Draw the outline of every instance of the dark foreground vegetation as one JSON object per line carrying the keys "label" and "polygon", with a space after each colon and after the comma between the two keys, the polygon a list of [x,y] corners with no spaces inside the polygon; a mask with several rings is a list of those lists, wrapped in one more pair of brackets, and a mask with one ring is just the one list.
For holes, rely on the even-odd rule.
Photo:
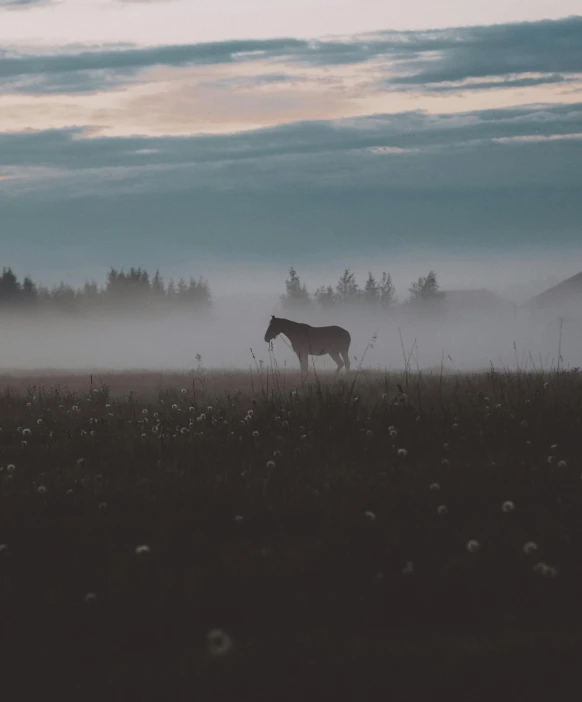
{"label": "dark foreground vegetation", "polygon": [[488,373],[455,377],[363,374],[337,381],[320,377],[302,387],[292,375],[265,374],[253,378],[232,376],[226,389],[213,376],[185,377],[177,388],[122,396],[88,383],[81,394],[48,385],[17,394],[8,390],[0,399],[0,623],[3,700],[33,699],[32,692],[60,700],[296,700],[437,699],[488,700],[577,699],[582,621],[582,376],[576,372],[545,374]]}

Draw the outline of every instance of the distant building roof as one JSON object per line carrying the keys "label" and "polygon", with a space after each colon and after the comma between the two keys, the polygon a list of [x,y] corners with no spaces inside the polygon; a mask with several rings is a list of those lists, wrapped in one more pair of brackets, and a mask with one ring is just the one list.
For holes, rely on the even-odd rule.
{"label": "distant building roof", "polygon": [[546,308],[565,303],[576,301],[579,297],[582,302],[582,271],[536,296],[525,303],[525,306],[535,308]]}

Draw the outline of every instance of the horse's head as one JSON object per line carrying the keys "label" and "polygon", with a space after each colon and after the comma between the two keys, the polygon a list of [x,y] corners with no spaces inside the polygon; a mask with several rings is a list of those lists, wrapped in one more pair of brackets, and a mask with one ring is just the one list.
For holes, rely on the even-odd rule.
{"label": "horse's head", "polygon": [[264,337],[265,342],[269,343],[282,331],[281,326],[281,322],[284,321],[272,315],[270,323]]}

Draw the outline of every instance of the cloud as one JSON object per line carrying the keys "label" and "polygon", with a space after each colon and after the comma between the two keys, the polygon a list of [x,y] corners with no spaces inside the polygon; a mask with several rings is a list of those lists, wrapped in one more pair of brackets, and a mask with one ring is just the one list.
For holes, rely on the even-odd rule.
{"label": "cloud", "polygon": [[0,9],[4,8],[13,9],[30,9],[37,6],[41,5],[52,4],[56,0],[0,0]]}
{"label": "cloud", "polygon": [[[0,53],[0,85],[14,92],[54,92],[57,85],[65,92],[104,90],[137,79],[143,71],[160,66],[176,68],[261,63],[262,74],[266,63],[275,75],[289,72],[281,67],[322,68],[341,71],[349,66],[368,66],[379,74],[371,77],[369,86],[377,90],[453,90],[456,83],[464,90],[490,89],[549,84],[580,78],[582,74],[582,17],[570,17],[566,19],[476,27],[463,27],[443,30],[378,32],[353,37],[311,41],[289,38],[229,41],[183,45],[148,47],[106,47],[83,50],[76,47],[54,53],[32,54]],[[480,87],[464,86],[465,81],[484,81]]]}

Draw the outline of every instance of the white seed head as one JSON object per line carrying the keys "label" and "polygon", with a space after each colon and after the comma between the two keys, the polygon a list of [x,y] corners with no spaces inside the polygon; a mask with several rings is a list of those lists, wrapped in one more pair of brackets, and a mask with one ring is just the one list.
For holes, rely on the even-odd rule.
{"label": "white seed head", "polygon": [[143,545],[139,545],[135,548],[135,552],[137,555],[141,555],[150,553],[150,546],[146,544],[141,544]]}
{"label": "white seed head", "polygon": [[368,510],[364,512],[365,517],[369,520],[372,521],[376,520],[376,514],[373,512],[369,510]]}
{"label": "white seed head", "polygon": [[515,508],[515,504],[510,501],[506,501],[502,504],[501,508],[504,513],[508,513],[513,511]]}
{"label": "white seed head", "polygon": [[275,468],[275,462],[271,460],[270,460],[266,462],[266,467],[271,469],[274,468]]}
{"label": "white seed head", "polygon": [[539,550],[539,549],[538,545],[534,542],[533,541],[529,541],[524,544],[523,548],[524,554],[528,555],[535,552]]}
{"label": "white seed head", "polygon": [[13,464],[9,464],[6,466],[6,470],[9,474],[14,472],[15,470],[15,465]]}
{"label": "white seed head", "polygon": [[466,547],[468,551],[472,553],[477,552],[480,548],[480,544],[477,540],[473,539],[472,539],[467,542]]}
{"label": "white seed head", "polygon": [[448,512],[446,505],[442,504],[437,507],[437,513],[440,515],[446,515]]}
{"label": "white seed head", "polygon": [[432,491],[436,491],[440,490],[440,484],[436,482],[434,482],[430,484],[429,489]]}
{"label": "white seed head", "polygon": [[566,468],[567,466],[567,462],[564,460],[560,460],[557,464],[558,467],[561,468]]}
{"label": "white seed head", "polygon": [[408,454],[407,450],[403,448],[399,448],[397,452],[398,456],[402,457],[406,457]]}
{"label": "white seed head", "polygon": [[90,603],[94,602],[96,599],[96,593],[94,592],[87,592],[85,596],[84,601],[89,604]]}
{"label": "white seed head", "polygon": [[210,655],[216,657],[226,656],[232,650],[234,643],[231,637],[227,633],[220,629],[213,629],[207,633],[207,649]]}

